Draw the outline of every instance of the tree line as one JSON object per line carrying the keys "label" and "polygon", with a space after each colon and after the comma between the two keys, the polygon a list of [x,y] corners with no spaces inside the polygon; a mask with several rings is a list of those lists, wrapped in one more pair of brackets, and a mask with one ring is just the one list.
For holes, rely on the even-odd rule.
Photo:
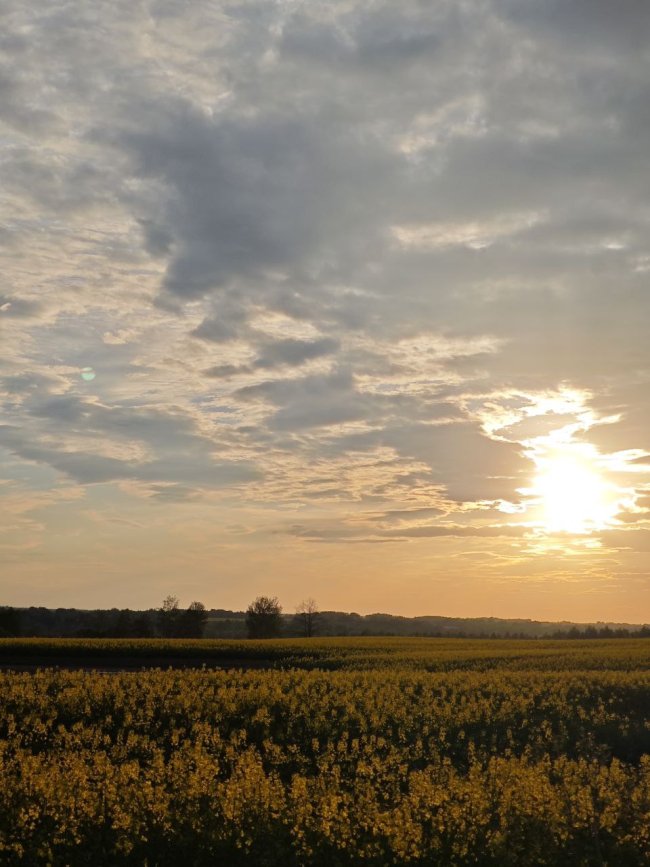
{"label": "tree line", "polygon": [[[210,613],[202,602],[194,601],[185,609],[180,608],[180,600],[175,595],[167,595],[158,609],[136,612],[126,609],[117,609],[86,611],[78,609],[17,608],[0,605],[0,637],[12,637],[29,636],[101,638],[154,638],[204,638]],[[268,638],[279,637],[287,632],[280,603],[276,597],[259,596],[251,603],[245,613],[246,634],[251,638]],[[310,637],[317,632],[318,610],[314,599],[307,599],[297,607],[291,633]]]}
{"label": "tree line", "polygon": [[386,614],[361,615],[354,612],[320,611],[314,599],[306,599],[291,613],[284,613],[277,597],[259,596],[243,611],[208,609],[201,602],[193,601],[186,610],[181,608],[177,597],[168,595],[159,607],[141,611],[122,609],[87,610],[70,608],[18,607],[0,606],[0,636],[85,637],[149,638],[156,637],[213,638],[338,636],[399,636],[455,638],[554,639],[577,639],[650,637],[650,626],[627,628],[613,624],[586,625],[486,618],[451,618],[424,616],[410,618]]}

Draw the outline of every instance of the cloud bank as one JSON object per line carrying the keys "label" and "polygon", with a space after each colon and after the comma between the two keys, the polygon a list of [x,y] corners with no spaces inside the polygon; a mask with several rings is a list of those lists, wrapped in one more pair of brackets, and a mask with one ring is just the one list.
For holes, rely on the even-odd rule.
{"label": "cloud bank", "polygon": [[[256,579],[241,581],[240,562],[256,576],[270,554],[273,574],[300,567],[319,540],[331,542],[310,592],[350,608],[328,577],[335,566],[356,579],[358,595],[396,609],[404,595],[390,577],[403,568],[408,612],[437,607],[444,574],[486,590],[533,582],[545,557],[551,588],[581,575],[605,613],[617,589],[625,617],[647,590],[649,363],[647,345],[650,208],[646,166],[650,128],[647,38],[650,19],[639,3],[531,2],[267,2],[38,2],[5,6],[0,30],[4,179],[0,232],[4,281],[0,302],[0,446],[6,502],[15,516],[0,533],[11,563],[11,592],[38,602],[50,570],[55,585],[72,561],[70,592],[107,601],[109,581],[86,574],[142,576],[140,599],[156,598],[187,568],[199,577],[197,591],[243,604]],[[619,523],[585,540],[565,541],[551,557],[528,496],[537,456],[562,429],[566,442],[590,443],[620,496]],[[165,547],[164,535],[175,540],[173,568],[161,584],[142,560],[145,545]],[[372,581],[350,552],[377,541],[391,541]],[[118,540],[116,514],[126,511],[142,536]],[[209,589],[214,544],[224,565],[218,588]],[[465,598],[447,592],[447,613],[467,613]],[[124,547],[111,570],[104,564],[111,537]],[[299,584],[286,577],[287,594],[300,595]],[[505,603],[525,614],[527,601]],[[79,539],[69,527],[88,526]]]}

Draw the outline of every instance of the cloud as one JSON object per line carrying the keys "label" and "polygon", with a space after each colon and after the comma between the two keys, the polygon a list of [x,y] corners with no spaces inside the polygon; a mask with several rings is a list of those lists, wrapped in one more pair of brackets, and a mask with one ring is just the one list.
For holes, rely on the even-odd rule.
{"label": "cloud", "polygon": [[444,485],[450,497],[460,501],[489,500],[501,497],[518,500],[517,490],[526,474],[530,472],[530,463],[521,456],[521,448],[514,444],[495,441],[486,436],[474,425],[467,423],[451,423],[439,425],[392,422],[383,429],[367,433],[351,434],[341,440],[341,445],[356,449],[373,444],[389,445],[428,465],[432,481]]}
{"label": "cloud", "polygon": [[13,298],[9,296],[0,295],[0,317],[9,318],[27,318],[36,316],[43,307],[37,302],[22,298]]}
{"label": "cloud", "polygon": [[[204,371],[204,375],[214,378],[227,378],[237,374],[250,374],[257,370],[267,371],[282,367],[295,368],[300,367],[310,361],[334,355],[340,347],[339,341],[326,337],[315,340],[304,340],[289,338],[275,341],[263,340],[252,345],[259,354],[250,364],[235,365],[227,363],[214,366]],[[205,323],[193,332],[198,336],[205,336],[200,333]]]}
{"label": "cloud", "polygon": [[545,3],[543,9],[532,0],[522,3],[510,1],[506,6],[513,20],[546,38],[590,48],[596,43],[603,51],[610,52],[614,48],[625,51],[642,49],[650,32],[650,25],[638,0],[623,0],[615,10],[604,0],[574,0],[570,3],[564,3],[560,0]]}
{"label": "cloud", "polygon": [[410,538],[450,536],[455,537],[521,537],[527,534],[527,528],[519,525],[500,525],[483,527],[479,526],[431,525],[391,531],[389,535]]}
{"label": "cloud", "polygon": [[[157,180],[163,186],[163,206],[155,224],[153,215],[147,217],[159,232],[172,239],[172,253],[163,286],[166,291],[181,300],[199,298],[211,291],[228,289],[233,280],[249,280],[249,284],[263,280],[266,271],[289,269],[292,275],[307,277],[313,270],[328,270],[328,250],[336,250],[337,259],[361,245],[358,217],[374,229],[368,213],[377,208],[372,180],[375,172],[395,173],[397,161],[377,142],[360,142],[344,127],[336,128],[325,143],[321,131],[324,118],[292,111],[242,116],[236,111],[208,117],[183,103],[161,104],[158,121],[151,130],[125,131],[117,140],[132,157],[135,177]],[[251,296],[258,295],[251,285]]]}
{"label": "cloud", "polygon": [[269,369],[284,365],[297,368],[307,361],[335,354],[340,345],[337,340],[330,338],[322,338],[314,341],[287,339],[268,343],[262,347],[260,355],[254,363],[254,368]]}
{"label": "cloud", "polygon": [[[498,551],[518,537],[498,509],[504,502],[518,509],[534,468],[524,444],[593,413],[600,420],[574,432],[608,455],[649,451],[647,324],[650,315],[647,164],[650,120],[645,49],[650,21],[641,3],[569,2],[347,2],[338,4],[129,2],[10,2],[0,39],[7,59],[0,68],[0,109],[5,120],[0,385],[8,473],[34,487],[55,476],[61,485],[144,485],[138,509],[180,501],[199,510],[227,491],[234,521],[267,528],[269,510],[306,509],[296,526],[323,527],[338,542],[436,537],[444,516],[447,541],[467,544],[473,530]],[[568,407],[526,412],[564,390],[583,396]],[[645,490],[646,474],[629,459],[625,487]],[[348,527],[350,503],[363,527]],[[96,376],[86,383],[78,374],[89,365]]]}
{"label": "cloud", "polygon": [[413,539],[458,538],[523,538],[529,530],[522,526],[506,525],[484,526],[464,526],[451,524],[427,525],[389,530],[385,529],[375,530],[343,523],[334,524],[315,521],[311,523],[293,524],[285,529],[276,531],[311,541],[334,542],[382,542]]}
{"label": "cloud", "polygon": [[237,398],[248,401],[262,400],[276,407],[268,422],[270,429],[276,431],[297,430],[329,426],[362,419],[366,416],[372,402],[355,391],[354,379],[350,371],[343,369],[324,375],[315,375],[289,380],[267,381],[257,385],[245,386],[236,392]]}
{"label": "cloud", "polygon": [[215,453],[229,451],[216,440],[198,430],[195,420],[187,413],[134,406],[106,406],[70,392],[56,395],[27,394],[24,398],[20,413],[32,420],[28,436],[18,426],[4,425],[0,426],[0,443],[22,459],[47,464],[78,482],[87,484],[127,479],[147,481],[184,483],[198,487],[222,486],[258,478],[259,472],[249,460],[216,459]]}
{"label": "cloud", "polygon": [[610,530],[604,532],[600,534],[600,538],[604,546],[613,549],[629,549],[636,552],[646,552],[650,551],[650,529],[645,528],[643,529],[632,529]]}

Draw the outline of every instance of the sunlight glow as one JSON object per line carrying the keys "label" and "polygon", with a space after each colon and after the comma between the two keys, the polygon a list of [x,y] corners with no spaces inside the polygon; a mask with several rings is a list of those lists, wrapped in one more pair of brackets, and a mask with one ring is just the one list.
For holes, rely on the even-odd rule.
{"label": "sunlight glow", "polygon": [[586,444],[581,448],[568,444],[534,456],[538,471],[531,488],[524,491],[539,508],[539,519],[546,532],[561,532],[575,534],[584,534],[603,529],[616,523],[616,516],[621,506],[621,490],[606,481],[590,448]]}

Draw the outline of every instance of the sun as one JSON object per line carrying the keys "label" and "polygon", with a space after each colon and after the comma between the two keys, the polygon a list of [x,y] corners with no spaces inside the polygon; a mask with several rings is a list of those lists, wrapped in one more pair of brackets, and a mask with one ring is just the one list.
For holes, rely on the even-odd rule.
{"label": "sun", "polygon": [[585,534],[611,526],[619,509],[619,499],[615,490],[605,479],[596,463],[589,453],[582,453],[578,450],[565,448],[554,450],[549,453],[534,457],[539,470],[531,488],[526,491],[534,500],[539,509],[539,521],[547,532],[561,532],[575,534]]}

